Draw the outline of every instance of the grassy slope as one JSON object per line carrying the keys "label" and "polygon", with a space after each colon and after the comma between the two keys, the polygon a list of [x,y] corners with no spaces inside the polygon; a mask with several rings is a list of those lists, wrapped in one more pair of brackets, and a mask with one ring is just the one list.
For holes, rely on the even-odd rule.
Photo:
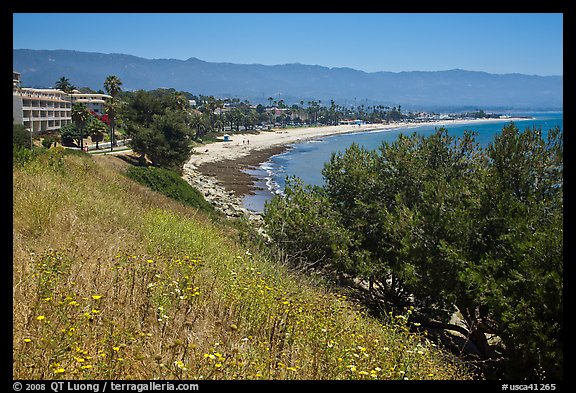
{"label": "grassy slope", "polygon": [[357,306],[344,297],[324,289],[307,278],[293,274],[279,262],[269,260],[237,241],[230,226],[209,221],[203,213],[153,192],[125,177],[118,158],[89,156],[84,154],[63,155],[55,148],[50,154],[13,170],[13,379],[336,379],[468,379],[468,374],[420,336],[409,334],[400,316],[384,324],[369,317]]}

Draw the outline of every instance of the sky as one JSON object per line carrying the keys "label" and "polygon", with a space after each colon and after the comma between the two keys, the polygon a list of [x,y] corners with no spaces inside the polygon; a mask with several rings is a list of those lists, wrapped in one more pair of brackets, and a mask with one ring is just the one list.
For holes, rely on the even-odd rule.
{"label": "sky", "polygon": [[271,65],[297,63],[330,67],[347,67],[367,72],[436,71],[459,69],[500,74],[517,73],[542,76],[563,75],[563,13],[242,13],[13,13],[13,49],[65,49],[89,52],[128,54],[149,59],[187,59],[193,57],[210,62]]}

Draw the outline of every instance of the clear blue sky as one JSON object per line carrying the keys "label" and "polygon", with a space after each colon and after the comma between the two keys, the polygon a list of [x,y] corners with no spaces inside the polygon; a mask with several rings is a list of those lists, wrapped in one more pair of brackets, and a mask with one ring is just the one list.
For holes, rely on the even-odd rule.
{"label": "clear blue sky", "polygon": [[184,60],[194,56],[204,61],[270,65],[296,63],[336,67],[348,67],[368,72],[383,71],[431,71],[461,69],[501,74],[518,73],[533,75],[563,75],[563,13],[445,13],[401,13],[192,13],[177,14],[163,13],[80,13],[14,13],[13,18],[13,48],[38,49],[66,49],[91,52],[128,54],[150,59],[169,58]]}

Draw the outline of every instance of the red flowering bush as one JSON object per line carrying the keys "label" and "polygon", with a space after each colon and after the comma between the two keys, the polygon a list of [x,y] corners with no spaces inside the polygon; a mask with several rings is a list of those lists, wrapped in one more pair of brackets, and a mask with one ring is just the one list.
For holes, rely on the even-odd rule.
{"label": "red flowering bush", "polygon": [[110,122],[107,114],[100,115],[95,112],[91,110],[90,109],[90,113],[91,115],[104,123],[109,126],[110,124]]}

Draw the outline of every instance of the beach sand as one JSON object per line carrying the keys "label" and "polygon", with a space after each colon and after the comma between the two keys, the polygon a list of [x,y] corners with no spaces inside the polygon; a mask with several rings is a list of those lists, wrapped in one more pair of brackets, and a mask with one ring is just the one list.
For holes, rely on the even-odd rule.
{"label": "beach sand", "polygon": [[245,172],[246,169],[256,168],[272,156],[284,152],[290,145],[307,140],[321,138],[326,136],[356,132],[375,130],[389,130],[420,126],[434,126],[438,127],[457,124],[471,124],[485,122],[496,122],[513,121],[518,119],[504,119],[450,120],[416,123],[365,124],[359,125],[348,125],[277,129],[266,131],[261,131],[256,134],[239,134],[231,136],[231,140],[212,143],[196,147],[188,162],[184,165],[184,170],[195,170],[203,175],[215,178],[226,190],[231,191],[238,197],[254,194],[256,178]]}
{"label": "beach sand", "polygon": [[254,194],[254,183],[256,179],[243,170],[257,167],[274,155],[282,153],[292,144],[325,136],[346,133],[388,128],[397,128],[398,126],[375,124],[369,125],[315,127],[283,129],[279,130],[263,131],[257,134],[245,134],[233,135],[230,141],[217,142],[196,147],[193,154],[188,161],[185,167],[195,169],[203,175],[216,178],[227,190],[234,192],[238,196]]}

